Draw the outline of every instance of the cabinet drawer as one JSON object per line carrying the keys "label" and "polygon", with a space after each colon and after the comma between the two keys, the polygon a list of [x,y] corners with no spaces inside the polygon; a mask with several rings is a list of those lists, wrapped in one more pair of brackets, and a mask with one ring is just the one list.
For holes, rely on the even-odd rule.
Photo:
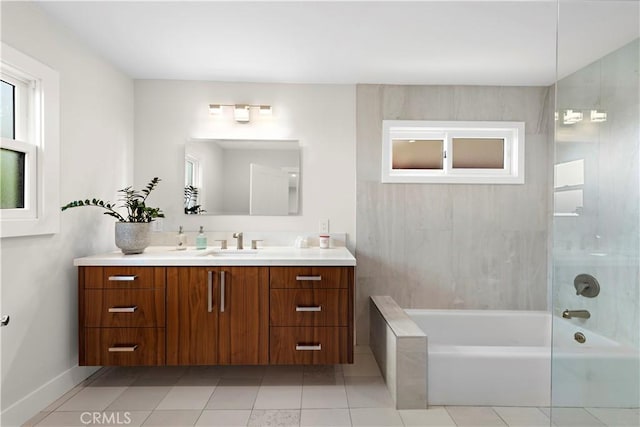
{"label": "cabinet drawer", "polygon": [[111,267],[82,267],[84,284],[85,289],[98,288],[115,289],[154,288],[165,288],[165,267],[136,267],[115,266]]}
{"label": "cabinet drawer", "polygon": [[348,326],[348,293],[346,289],[271,289],[270,294],[270,326]]}
{"label": "cabinet drawer", "polygon": [[349,363],[348,332],[348,327],[270,327],[270,364],[328,364]]}
{"label": "cabinet drawer", "polygon": [[348,288],[349,284],[353,279],[353,267],[270,267],[270,288],[293,288],[298,289],[321,288]]}
{"label": "cabinet drawer", "polygon": [[91,366],[103,366],[116,365],[123,366],[146,365],[165,365],[165,328],[85,328],[86,354],[86,365]]}
{"label": "cabinet drawer", "polygon": [[85,327],[165,327],[165,289],[133,289],[129,290],[109,289],[89,289],[84,292],[85,318]]}

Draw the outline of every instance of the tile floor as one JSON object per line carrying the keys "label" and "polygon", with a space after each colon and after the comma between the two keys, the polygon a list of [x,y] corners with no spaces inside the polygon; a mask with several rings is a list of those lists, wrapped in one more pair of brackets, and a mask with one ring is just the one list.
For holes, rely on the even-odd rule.
{"label": "tile floor", "polygon": [[[30,426],[62,426],[67,427],[92,425],[163,426],[303,426],[438,426],[482,426],[541,427],[550,425],[548,408],[478,407],[433,407],[427,410],[396,410],[371,353],[367,347],[357,347],[354,365],[334,366],[206,367],[104,368],[40,412],[25,425]],[[591,426],[640,427],[640,412],[636,409],[559,408],[554,410],[554,426],[587,427]]]}

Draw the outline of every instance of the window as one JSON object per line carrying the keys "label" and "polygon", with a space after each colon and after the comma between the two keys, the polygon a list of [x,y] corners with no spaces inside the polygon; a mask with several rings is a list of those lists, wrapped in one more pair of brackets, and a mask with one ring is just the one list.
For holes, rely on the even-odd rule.
{"label": "window", "polygon": [[524,184],[524,122],[456,122],[406,121],[384,120],[383,125],[382,183],[472,183],[495,184]]}
{"label": "window", "polygon": [[35,216],[32,208],[36,201],[28,190],[33,177],[26,174],[34,169],[34,164],[36,160],[35,146],[28,142],[29,133],[28,124],[29,82],[3,70],[0,80],[0,116],[2,127],[2,144],[0,148],[0,209],[2,209],[3,217]]}
{"label": "window", "polygon": [[3,43],[0,73],[0,120],[1,132],[0,155],[0,195],[1,237],[9,237],[56,233],[59,229],[59,88],[59,80],[57,72]]}
{"label": "window", "polygon": [[1,134],[2,138],[15,139],[15,85],[0,79],[0,107],[1,129]]}
{"label": "window", "polygon": [[25,194],[26,190],[25,185],[25,165],[28,155],[24,152],[11,150],[7,148],[0,148],[0,188],[2,188],[0,195],[0,209],[25,209]]}
{"label": "window", "polygon": [[202,212],[201,207],[204,203],[203,198],[204,200],[203,194],[200,194],[200,161],[197,157],[187,154],[185,156],[185,184],[184,203],[185,213],[189,213],[193,214]]}
{"label": "window", "polygon": [[392,141],[392,167],[394,170],[409,169],[432,169],[443,170],[443,141],[435,139],[414,140],[412,139],[408,140],[398,139]]}
{"label": "window", "polygon": [[200,161],[197,157],[187,154],[185,156],[185,186],[189,186],[200,187]]}
{"label": "window", "polygon": [[185,161],[185,184],[188,186],[194,186],[195,182],[195,175],[194,177],[195,166],[194,161],[187,159]]}

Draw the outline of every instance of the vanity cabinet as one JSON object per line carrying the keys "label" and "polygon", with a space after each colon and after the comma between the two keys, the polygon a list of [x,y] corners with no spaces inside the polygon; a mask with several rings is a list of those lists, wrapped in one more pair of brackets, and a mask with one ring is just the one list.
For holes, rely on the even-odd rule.
{"label": "vanity cabinet", "polygon": [[269,267],[167,267],[167,365],[198,365],[229,364],[255,365],[268,363],[268,324],[269,302],[268,287]]}
{"label": "vanity cabinet", "polygon": [[353,292],[354,272],[353,267],[270,267],[270,364],[330,364],[353,363]]}
{"label": "vanity cabinet", "polygon": [[280,266],[101,266],[79,266],[79,363],[84,366],[135,365],[254,365],[277,364],[330,364],[353,363],[354,321],[354,266],[324,266],[314,267]]}
{"label": "vanity cabinet", "polygon": [[165,268],[161,267],[79,267],[79,365],[165,365]]}
{"label": "vanity cabinet", "polygon": [[199,267],[168,267],[167,272],[167,365],[214,365],[218,363],[218,347],[219,307],[220,301],[218,297],[219,293],[218,270]]}
{"label": "vanity cabinet", "polygon": [[219,337],[219,364],[244,365],[260,365],[269,363],[269,330],[268,326],[269,310],[269,267],[230,267],[221,270],[226,272],[226,289],[220,294],[224,299],[224,305],[221,301],[220,310]]}

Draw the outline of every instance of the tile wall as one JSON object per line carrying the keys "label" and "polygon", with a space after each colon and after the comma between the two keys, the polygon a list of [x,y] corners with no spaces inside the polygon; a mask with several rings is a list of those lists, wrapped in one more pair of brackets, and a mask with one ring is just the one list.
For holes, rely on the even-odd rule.
{"label": "tile wall", "polygon": [[[357,337],[360,344],[368,341],[368,300],[370,295],[390,295],[404,308],[450,308],[543,310],[547,308],[548,277],[547,265],[550,212],[550,151],[553,138],[552,124],[553,89],[545,87],[419,86],[359,85],[357,89],[357,196],[356,225],[358,270],[357,275]],[[381,184],[382,123],[384,119],[491,121],[525,121],[526,136],[525,185],[410,184]]]}
{"label": "tile wall", "polygon": [[[638,303],[640,299],[640,179],[640,129],[638,124],[640,115],[640,91],[639,64],[640,40],[636,40],[629,44],[558,82],[558,109],[562,111],[570,108],[583,110],[584,120],[574,125],[565,125],[559,120],[557,130],[556,163],[584,159],[583,206],[578,216],[554,217],[554,309],[557,315],[564,309],[588,309],[592,315],[583,326],[617,341],[640,348],[640,309]],[[601,294],[592,299],[577,296],[573,283],[574,277],[581,273],[593,274],[600,282]],[[591,108],[607,113],[607,121],[594,123],[589,119]]]}

